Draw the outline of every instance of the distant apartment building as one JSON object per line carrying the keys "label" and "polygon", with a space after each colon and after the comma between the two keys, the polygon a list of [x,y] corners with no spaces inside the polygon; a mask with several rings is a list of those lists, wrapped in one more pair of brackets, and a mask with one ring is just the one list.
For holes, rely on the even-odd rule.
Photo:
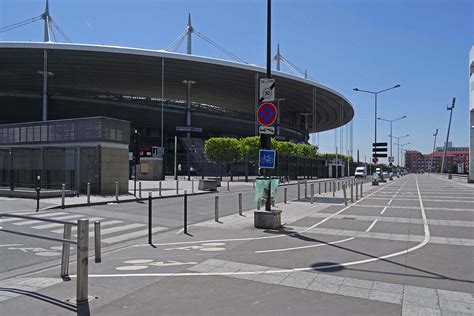
{"label": "distant apartment building", "polygon": [[[439,172],[441,171],[442,161],[444,153],[444,147],[438,147],[434,153],[423,154],[416,150],[407,150],[405,154],[405,168],[411,172],[419,172],[426,171]],[[468,173],[469,169],[469,147],[453,147],[452,144],[448,143],[448,149],[446,153],[445,169],[450,173]]]}

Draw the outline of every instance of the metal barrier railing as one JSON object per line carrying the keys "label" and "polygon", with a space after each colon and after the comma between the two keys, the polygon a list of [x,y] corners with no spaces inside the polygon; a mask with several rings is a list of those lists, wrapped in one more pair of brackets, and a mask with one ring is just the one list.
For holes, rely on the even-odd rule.
{"label": "metal barrier railing", "polygon": [[[89,245],[89,219],[79,219],[77,223],[31,216],[12,214],[0,214],[0,217],[18,218],[25,219],[35,220],[52,223],[64,224],[63,238],[44,236],[0,228],[0,232],[4,232],[23,236],[59,242],[63,243],[61,261],[61,278],[68,277],[69,271],[70,244],[75,244],[77,247],[77,268],[76,297],[77,303],[88,301],[88,267]],[[95,254],[96,262],[101,262],[100,231],[100,222],[96,221],[94,224],[95,237]],[[72,225],[77,227],[77,240],[71,240]]]}

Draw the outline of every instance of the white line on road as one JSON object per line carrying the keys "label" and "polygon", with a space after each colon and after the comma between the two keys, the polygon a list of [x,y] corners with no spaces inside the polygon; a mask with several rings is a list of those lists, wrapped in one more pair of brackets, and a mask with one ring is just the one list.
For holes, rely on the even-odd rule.
{"label": "white line on road", "polygon": [[384,213],[387,209],[389,207],[384,207],[384,208],[381,212],[380,214],[384,214]]}
{"label": "white line on road", "polygon": [[320,247],[322,246],[336,244],[344,242],[355,239],[355,237],[351,237],[349,238],[348,238],[332,242],[318,244],[316,245],[310,245],[297,247],[285,248],[276,249],[266,250],[262,250],[256,251],[253,253],[265,253],[278,252],[294,250],[300,249],[304,249],[316,247]]}
{"label": "white line on road", "polygon": [[370,231],[374,226],[377,222],[378,220],[379,219],[375,219],[372,223],[366,230],[365,232],[370,232]]}

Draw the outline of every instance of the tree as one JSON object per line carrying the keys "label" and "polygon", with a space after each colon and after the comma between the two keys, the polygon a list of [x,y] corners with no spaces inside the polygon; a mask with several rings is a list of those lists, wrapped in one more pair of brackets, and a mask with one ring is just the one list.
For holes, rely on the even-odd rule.
{"label": "tree", "polygon": [[240,146],[241,155],[243,158],[247,158],[249,163],[256,165],[258,162],[258,158],[260,146],[260,137],[258,136],[252,136],[254,137],[249,137],[243,138],[239,140]]}
{"label": "tree", "polygon": [[[226,165],[228,171],[231,164],[241,160],[241,156],[240,143],[237,139],[233,138],[225,137],[219,138],[211,138],[205,141],[205,144],[204,148],[206,159],[217,164]],[[222,178],[222,172],[221,175]]]}

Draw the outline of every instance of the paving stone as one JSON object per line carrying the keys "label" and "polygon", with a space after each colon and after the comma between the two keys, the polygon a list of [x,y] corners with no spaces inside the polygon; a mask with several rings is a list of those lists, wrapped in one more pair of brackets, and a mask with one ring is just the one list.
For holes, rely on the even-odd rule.
{"label": "paving stone", "polygon": [[402,302],[402,294],[400,293],[389,292],[385,291],[375,290],[371,289],[369,297],[370,300],[374,300],[391,303],[397,304],[401,304]]}
{"label": "paving stone", "polygon": [[292,272],[288,277],[297,279],[306,280],[310,280],[310,282],[314,280],[318,275],[318,273],[305,272],[299,271],[294,271],[296,272]]}
{"label": "paving stone", "polygon": [[321,283],[316,281],[317,279],[311,283],[307,288],[308,290],[321,291],[319,292],[333,293],[333,294],[337,292],[339,287],[339,285],[328,283]]}
{"label": "paving stone", "polygon": [[375,281],[374,282],[372,288],[373,290],[377,290],[391,292],[401,294],[403,294],[404,286],[402,285],[390,283]]}
{"label": "paving stone", "polygon": [[341,285],[336,293],[337,294],[347,296],[362,298],[364,298],[369,299],[370,289],[355,287]]}
{"label": "paving stone", "polygon": [[278,284],[286,278],[287,277],[283,275],[273,274],[267,274],[261,273],[263,274],[259,274],[254,280],[260,282],[262,282],[272,284]]}
{"label": "paving stone", "polygon": [[332,284],[341,285],[343,282],[345,278],[344,277],[328,275],[324,274],[319,274],[315,279],[314,281],[317,282],[324,283],[328,283]]}
{"label": "paving stone", "polygon": [[345,286],[357,287],[360,288],[371,289],[373,284],[373,281],[365,280],[362,279],[348,278],[349,277],[345,278],[342,285]]}
{"label": "paving stone", "polygon": [[209,259],[204,262],[203,263],[207,265],[218,266],[224,265],[224,264],[228,263],[228,261],[213,259]]}
{"label": "paving stone", "polygon": [[309,279],[298,279],[290,277],[288,277],[282,280],[279,285],[287,286],[292,287],[305,289],[310,285],[312,281]]}
{"label": "paving stone", "polygon": [[441,316],[441,312],[439,310],[427,308],[412,306],[403,304],[402,309],[402,316]]}
{"label": "paving stone", "polygon": [[195,272],[209,272],[217,267],[215,266],[214,266],[203,264],[199,264],[194,266],[193,266],[187,269],[187,270]]}
{"label": "paving stone", "polygon": [[217,266],[219,267],[215,267],[210,271],[208,272],[215,273],[233,273],[238,271],[238,269],[233,269],[222,266]]}
{"label": "paving stone", "polygon": [[450,300],[454,301],[463,302],[474,304],[474,297],[473,295],[469,293],[452,291],[438,289],[437,291],[439,296],[440,300]]}
{"label": "paving stone", "polygon": [[455,301],[440,299],[439,305],[441,310],[466,313],[473,315],[474,315],[474,304],[470,303]]}

